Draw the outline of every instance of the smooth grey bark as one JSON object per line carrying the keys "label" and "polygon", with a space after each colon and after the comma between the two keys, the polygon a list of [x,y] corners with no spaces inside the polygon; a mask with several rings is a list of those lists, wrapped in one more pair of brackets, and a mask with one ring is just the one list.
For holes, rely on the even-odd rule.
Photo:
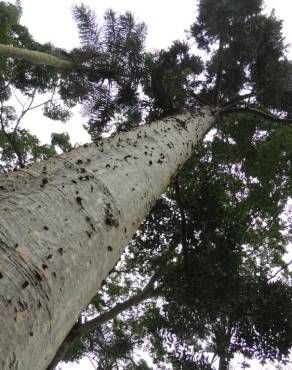
{"label": "smooth grey bark", "polygon": [[33,64],[53,66],[53,67],[63,69],[71,69],[76,68],[76,65],[72,62],[55,56],[44,52],[34,51],[22,48],[14,47],[10,45],[0,44],[0,56],[13,58],[32,62]]}
{"label": "smooth grey bark", "polygon": [[113,137],[75,149],[70,152],[33,165],[29,168],[0,176],[0,310],[1,314],[0,359],[0,370],[42,370],[46,369],[66,336],[119,258],[125,247],[153,205],[166,188],[172,177],[189,157],[197,143],[214,124],[215,118],[208,107],[192,112],[185,112]]}

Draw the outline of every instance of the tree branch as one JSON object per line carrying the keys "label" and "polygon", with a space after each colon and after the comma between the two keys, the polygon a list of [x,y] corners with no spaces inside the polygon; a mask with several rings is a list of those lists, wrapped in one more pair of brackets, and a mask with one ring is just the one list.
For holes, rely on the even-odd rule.
{"label": "tree branch", "polygon": [[212,105],[212,103],[205,99],[206,98],[201,97],[197,94],[193,93],[191,93],[192,98],[193,97],[200,102],[203,106],[207,106],[211,107]]}
{"label": "tree branch", "polygon": [[78,338],[87,334],[91,331],[95,329],[105,323],[115,318],[119,314],[132,307],[137,305],[141,303],[145,300],[152,297],[159,295],[161,291],[160,289],[154,289],[153,285],[161,271],[159,269],[151,278],[143,290],[139,293],[133,296],[127,300],[121,303],[116,304],[113,308],[86,322],[82,324],[76,323],[66,337],[56,354],[54,358],[49,365],[46,370],[53,370],[62,359],[67,351],[74,343]]}
{"label": "tree branch", "polygon": [[189,276],[188,255],[188,249],[186,231],[186,219],[185,212],[182,206],[181,194],[180,189],[179,179],[177,175],[175,182],[175,184],[176,198],[181,218],[181,239],[184,264],[185,273],[187,280]]}
{"label": "tree branch", "polygon": [[252,108],[241,108],[240,107],[236,108],[224,109],[221,111],[222,115],[228,114],[241,113],[253,113],[258,115],[266,119],[267,120],[280,123],[285,125],[285,124],[289,125],[292,124],[292,119],[287,119],[278,117],[270,113],[267,113],[262,111],[258,109]]}
{"label": "tree branch", "polygon": [[47,65],[58,68],[63,69],[72,69],[76,68],[76,64],[68,60],[62,59],[53,55],[44,52],[28,50],[27,49],[15,47],[10,45],[0,44],[0,56],[7,57],[29,61],[34,64],[41,65]]}
{"label": "tree branch", "polygon": [[254,94],[253,92],[242,95],[239,95],[239,96],[233,99],[232,99],[224,104],[223,103],[223,108],[225,109],[229,109],[231,108],[242,101],[255,95]]}
{"label": "tree branch", "polygon": [[214,106],[217,106],[219,96],[221,85],[222,80],[223,64],[223,43],[222,38],[221,36],[219,41],[218,58],[218,62],[216,80],[213,95],[213,99],[212,99]]}
{"label": "tree branch", "polygon": [[36,65],[42,65],[51,66],[58,69],[65,70],[73,70],[86,72],[89,75],[94,75],[93,82],[97,79],[103,78],[108,79],[117,79],[121,76],[118,70],[107,64],[101,64],[95,68],[80,66],[73,61],[68,59],[63,59],[54,55],[48,53],[21,48],[15,47],[10,45],[0,44],[0,56],[10,58],[18,59],[28,61]]}
{"label": "tree branch", "polygon": [[286,268],[290,266],[292,263],[292,259],[287,263],[285,263],[285,265],[277,270],[274,274],[269,277],[268,281],[272,280],[274,278],[282,271]]}

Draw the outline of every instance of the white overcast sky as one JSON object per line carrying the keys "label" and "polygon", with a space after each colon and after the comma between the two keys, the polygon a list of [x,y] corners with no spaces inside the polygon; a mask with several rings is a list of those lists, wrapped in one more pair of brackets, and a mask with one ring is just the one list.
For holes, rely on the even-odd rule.
{"label": "white overcast sky", "polygon": [[[137,20],[146,22],[148,29],[148,35],[146,45],[148,49],[156,49],[167,48],[173,40],[185,38],[185,32],[194,20],[196,12],[196,0],[182,0],[178,1],[152,0],[84,0],[83,3],[89,5],[101,20],[105,9],[111,8],[119,12],[129,11],[133,12]],[[72,5],[82,3],[78,0],[21,0],[23,8],[23,15],[21,23],[27,26],[30,32],[38,42],[52,42],[55,46],[67,49],[78,47],[78,35],[71,13]],[[73,143],[87,141],[88,137],[82,128],[82,124],[87,120],[76,114],[69,123],[61,125],[45,119],[35,112],[26,119],[26,126],[44,141],[48,138],[48,126],[51,131],[69,131]],[[284,35],[288,43],[292,41],[292,0],[266,0],[266,12],[270,12],[273,7],[278,17],[284,20]],[[71,366],[67,365],[62,367],[63,370],[89,370],[93,368],[90,364],[82,362],[78,365]]]}

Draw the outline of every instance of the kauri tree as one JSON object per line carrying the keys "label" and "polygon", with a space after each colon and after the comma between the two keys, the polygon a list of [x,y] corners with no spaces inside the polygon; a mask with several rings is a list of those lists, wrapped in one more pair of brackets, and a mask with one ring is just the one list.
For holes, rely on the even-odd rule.
{"label": "kauri tree", "polygon": [[[75,8],[74,13],[80,32],[82,47],[67,54],[48,45],[37,45],[18,23],[19,9],[3,3],[1,9],[6,25],[0,51],[6,102],[12,85],[31,96],[37,90],[58,92],[67,107],[81,102],[89,116],[88,129],[95,143],[69,152],[11,175],[2,176],[2,196],[1,256],[0,273],[3,295],[1,310],[5,311],[5,343],[1,344],[5,356],[1,364],[4,369],[52,368],[58,361],[78,358],[83,354],[95,354],[99,368],[147,369],[145,362],[136,363],[132,355],[136,347],[145,342],[155,361],[171,363],[174,369],[213,369],[217,358],[220,370],[227,369],[236,352],[248,358],[286,362],[291,344],[291,291],[287,264],[282,260],[289,238],[284,232],[286,225],[281,216],[291,192],[291,80],[291,63],[286,57],[280,22],[273,13],[269,17],[262,14],[263,0],[235,1],[199,1],[198,16],[189,34],[208,55],[205,62],[191,54],[188,43],[176,41],[169,49],[154,53],[143,51],[145,25],[136,23],[130,13],[118,17],[112,10],[106,13],[104,27],[99,28],[91,10],[83,6]],[[11,132],[7,122],[15,121],[11,109],[2,111],[2,134],[11,154],[3,159],[22,167],[29,160],[50,154],[31,155],[31,146],[17,128]],[[93,299],[90,309],[98,317],[89,321],[80,313],[114,265],[135,230],[170,181],[174,184],[157,204],[129,249],[128,254],[104,284],[102,293]],[[215,128],[213,141],[197,150],[182,173],[177,172],[210,127]],[[67,117],[67,112],[50,102],[45,111],[52,118]],[[114,138],[101,140],[100,133],[113,121],[118,132]],[[147,299],[148,303],[124,316],[116,316]],[[68,137],[52,142],[69,151]],[[133,270],[144,284],[133,279]],[[28,52],[25,48],[40,51],[46,54]],[[53,55],[51,62],[41,58]],[[11,230],[10,224],[16,224],[17,230]]]}

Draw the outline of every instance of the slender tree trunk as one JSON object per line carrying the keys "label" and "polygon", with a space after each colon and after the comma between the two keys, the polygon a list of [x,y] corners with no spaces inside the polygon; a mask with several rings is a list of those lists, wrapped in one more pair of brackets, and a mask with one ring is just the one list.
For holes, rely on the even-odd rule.
{"label": "slender tree trunk", "polygon": [[29,61],[35,64],[52,66],[56,68],[63,69],[71,69],[76,68],[76,65],[72,62],[55,56],[44,52],[34,51],[3,44],[0,44],[0,56],[9,57]]}
{"label": "slender tree trunk", "polygon": [[222,357],[219,358],[219,363],[218,370],[228,370],[229,368],[229,361]]}
{"label": "slender tree trunk", "polygon": [[118,259],[142,221],[180,167],[190,156],[194,147],[212,126],[215,120],[209,109],[205,108],[192,113],[186,112],[114,137],[75,149],[70,152],[33,165],[29,168],[0,177],[0,309],[1,315],[0,370],[44,370],[49,364],[66,336]]}

